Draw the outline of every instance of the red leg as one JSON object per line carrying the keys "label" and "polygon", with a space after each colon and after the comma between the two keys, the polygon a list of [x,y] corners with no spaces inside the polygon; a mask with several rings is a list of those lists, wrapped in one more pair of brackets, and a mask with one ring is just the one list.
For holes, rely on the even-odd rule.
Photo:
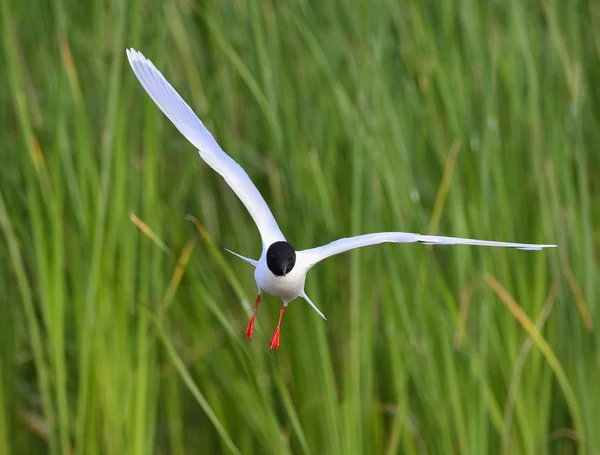
{"label": "red leg", "polygon": [[257,295],[255,308],[253,314],[249,322],[247,329],[245,333],[245,337],[250,341],[252,337],[253,329],[255,321],[255,316],[258,306],[260,302],[260,294]]}
{"label": "red leg", "polygon": [[279,348],[280,328],[281,321],[285,310],[285,304],[281,309],[277,326],[275,332],[272,337],[270,343],[270,350],[276,350]]}

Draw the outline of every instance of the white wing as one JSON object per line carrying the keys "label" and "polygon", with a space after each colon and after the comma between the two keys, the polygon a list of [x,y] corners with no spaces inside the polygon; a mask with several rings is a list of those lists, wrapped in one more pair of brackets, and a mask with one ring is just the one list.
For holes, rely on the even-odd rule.
{"label": "white wing", "polygon": [[464,238],[422,235],[413,233],[393,232],[386,232],[382,233],[375,233],[340,239],[323,246],[301,251],[297,253],[303,262],[311,266],[319,262],[328,257],[348,251],[356,248],[384,243],[409,243],[420,242],[427,245],[467,245],[501,247],[515,248],[522,250],[540,250],[544,248],[556,247],[556,245],[528,244],[480,240]]}
{"label": "white wing", "polygon": [[202,159],[223,177],[246,207],[258,228],[260,232],[264,248],[277,241],[285,239],[265,201],[244,170],[230,157],[222,150],[213,137],[193,111],[152,63],[139,52],[133,49],[128,49],[126,53],[134,73],[146,91],[155,103],[183,135],[197,148]]}

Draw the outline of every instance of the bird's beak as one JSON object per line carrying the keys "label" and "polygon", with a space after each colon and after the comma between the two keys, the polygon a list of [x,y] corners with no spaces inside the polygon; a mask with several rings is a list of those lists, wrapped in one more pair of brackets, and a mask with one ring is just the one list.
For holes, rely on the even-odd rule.
{"label": "bird's beak", "polygon": [[282,269],[283,276],[285,277],[286,275],[286,269],[288,269],[284,266]]}

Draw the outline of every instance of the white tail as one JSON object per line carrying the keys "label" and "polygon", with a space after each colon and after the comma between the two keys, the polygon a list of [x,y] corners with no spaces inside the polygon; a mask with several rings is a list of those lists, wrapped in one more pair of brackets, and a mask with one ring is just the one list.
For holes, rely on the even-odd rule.
{"label": "white tail", "polygon": [[327,320],[327,319],[324,315],[316,306],[304,292],[302,292],[299,296],[301,297],[308,302],[315,311],[325,320]]}
{"label": "white tail", "polygon": [[258,262],[258,261],[245,257],[226,248],[224,248],[225,250],[234,255],[253,265],[255,267],[257,266]]}

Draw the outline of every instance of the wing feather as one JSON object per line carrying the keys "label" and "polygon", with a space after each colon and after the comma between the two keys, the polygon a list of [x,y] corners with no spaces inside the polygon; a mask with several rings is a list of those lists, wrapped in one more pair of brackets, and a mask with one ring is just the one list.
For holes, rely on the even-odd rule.
{"label": "wing feather", "polygon": [[264,248],[277,241],[286,240],[283,235],[270,209],[243,168],[224,152],[197,116],[150,60],[134,49],[128,49],[126,53],[130,64],[134,73],[150,97],[165,115],[183,135],[189,141],[199,150],[199,154],[206,163],[223,177],[245,206],[253,219],[259,230]]}
{"label": "wing feather", "polygon": [[298,252],[298,256],[302,258],[303,262],[311,266],[331,256],[336,255],[357,248],[384,243],[412,243],[419,242],[426,245],[466,245],[513,248],[530,251],[556,247],[556,245],[540,244],[529,244],[492,241],[453,237],[423,235],[414,233],[394,232],[385,232],[381,233],[375,233],[340,239],[322,246]]}

